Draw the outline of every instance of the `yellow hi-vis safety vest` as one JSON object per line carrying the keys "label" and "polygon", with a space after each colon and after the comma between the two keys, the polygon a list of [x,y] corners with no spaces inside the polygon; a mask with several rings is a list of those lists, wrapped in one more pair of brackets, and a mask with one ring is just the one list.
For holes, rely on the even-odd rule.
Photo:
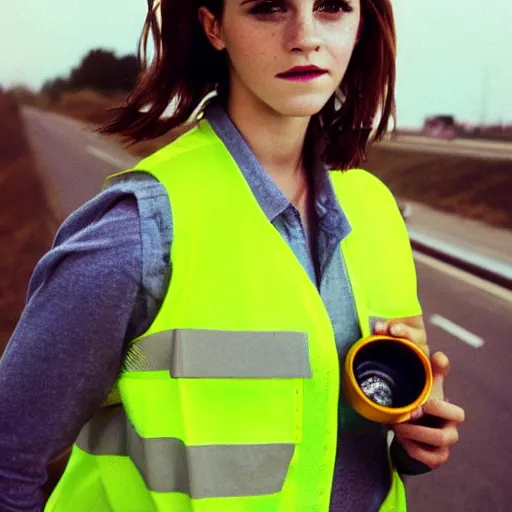
{"label": "yellow hi-vis safety vest", "polygon": [[[131,344],[115,387],[119,403],[101,408],[81,431],[64,474],[44,510],[54,512],[328,512],[337,443],[338,400],[340,387],[340,366],[331,322],[319,293],[295,255],[262,211],[235,161],[205,119],[198,126],[136,166],[157,177],[168,191],[173,216],[172,279],[160,312],[147,332]],[[336,193],[354,230],[339,246],[346,263],[363,335],[370,334],[370,317],[389,318],[421,314],[416,292],[416,276],[407,233],[391,193],[379,180],[363,170],[331,173]],[[405,491],[391,464],[392,484],[381,512],[406,511]]]}

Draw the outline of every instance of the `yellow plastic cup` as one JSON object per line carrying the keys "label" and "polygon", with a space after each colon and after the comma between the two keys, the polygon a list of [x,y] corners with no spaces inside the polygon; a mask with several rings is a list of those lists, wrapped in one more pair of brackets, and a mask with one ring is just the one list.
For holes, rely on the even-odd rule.
{"label": "yellow plastic cup", "polygon": [[[407,339],[381,335],[373,335],[361,339],[351,347],[346,357],[343,384],[344,393],[350,405],[362,416],[374,422],[389,424],[401,423],[409,420],[413,411],[425,403],[429,396],[432,388],[433,380],[432,370],[429,358],[417,345]],[[358,380],[358,369],[376,364],[390,372],[394,376],[395,393],[398,398],[392,406],[382,405],[370,399],[363,391]]]}

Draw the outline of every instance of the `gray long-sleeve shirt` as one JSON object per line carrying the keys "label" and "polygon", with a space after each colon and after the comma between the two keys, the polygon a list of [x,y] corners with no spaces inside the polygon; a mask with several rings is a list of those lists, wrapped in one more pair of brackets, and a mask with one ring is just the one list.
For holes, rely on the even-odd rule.
{"label": "gray long-sleeve shirt", "polygon": [[[70,216],[60,228],[51,251],[38,263],[30,282],[26,307],[0,363],[0,512],[39,511],[41,506],[40,488],[46,477],[46,464],[73,442],[82,426],[105,399],[117,375],[127,343],[148,328],[162,303],[172,271],[168,264],[172,238],[172,214],[165,188],[149,176],[142,174],[120,179]],[[319,223],[318,244],[321,275],[316,275],[299,214],[270,179],[222,108],[213,105],[207,112],[207,117],[239,166],[265,214],[290,246],[319,290],[333,324],[340,360],[344,358],[348,349],[360,336],[350,284],[338,249],[340,241],[350,232],[350,226],[338,203],[326,172],[318,172],[316,207]],[[365,421],[340,399],[340,441],[333,482],[332,511],[370,512],[378,509],[389,489],[389,476],[385,427]]]}

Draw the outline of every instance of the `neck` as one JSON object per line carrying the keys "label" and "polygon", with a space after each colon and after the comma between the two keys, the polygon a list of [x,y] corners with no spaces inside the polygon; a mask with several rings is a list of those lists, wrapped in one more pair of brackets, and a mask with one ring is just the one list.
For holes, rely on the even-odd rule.
{"label": "neck", "polygon": [[251,95],[242,93],[239,88],[233,88],[228,101],[227,112],[258,160],[269,175],[280,182],[296,178],[304,174],[302,162],[302,156],[305,137],[310,117],[288,117],[277,113]]}

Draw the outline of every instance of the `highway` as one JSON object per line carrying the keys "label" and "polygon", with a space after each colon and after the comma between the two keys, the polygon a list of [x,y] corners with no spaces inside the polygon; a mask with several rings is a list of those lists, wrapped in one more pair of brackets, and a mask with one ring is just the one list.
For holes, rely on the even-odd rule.
{"label": "highway", "polygon": [[379,143],[380,146],[397,151],[403,150],[408,151],[418,151],[423,153],[446,154],[450,155],[467,156],[489,160],[512,160],[512,142],[490,141],[486,140],[458,139],[449,140],[418,135],[408,135],[402,134]]}
{"label": "highway", "polygon": [[[461,439],[447,464],[429,475],[409,478],[406,485],[409,491],[409,511],[414,512],[512,512],[512,480],[509,473],[509,464],[512,460],[512,444],[509,438],[512,422],[512,348],[510,343],[512,328],[512,292],[503,289],[448,266],[422,254],[416,254],[420,294],[425,316],[431,349],[445,351],[451,359],[452,367],[446,390],[448,399],[465,408],[467,419],[461,430]],[[131,167],[137,161],[113,143],[93,134],[79,123],[62,117],[25,108],[23,112],[27,132],[52,198],[52,204],[61,219],[99,191],[105,176],[115,171]]]}
{"label": "highway", "polygon": [[124,152],[115,144],[93,132],[84,125],[72,119],[50,113],[44,113],[26,106],[22,111],[26,132],[40,168],[50,201],[57,219],[62,219],[99,192],[106,176],[114,172],[127,169],[134,165],[137,160]]}

